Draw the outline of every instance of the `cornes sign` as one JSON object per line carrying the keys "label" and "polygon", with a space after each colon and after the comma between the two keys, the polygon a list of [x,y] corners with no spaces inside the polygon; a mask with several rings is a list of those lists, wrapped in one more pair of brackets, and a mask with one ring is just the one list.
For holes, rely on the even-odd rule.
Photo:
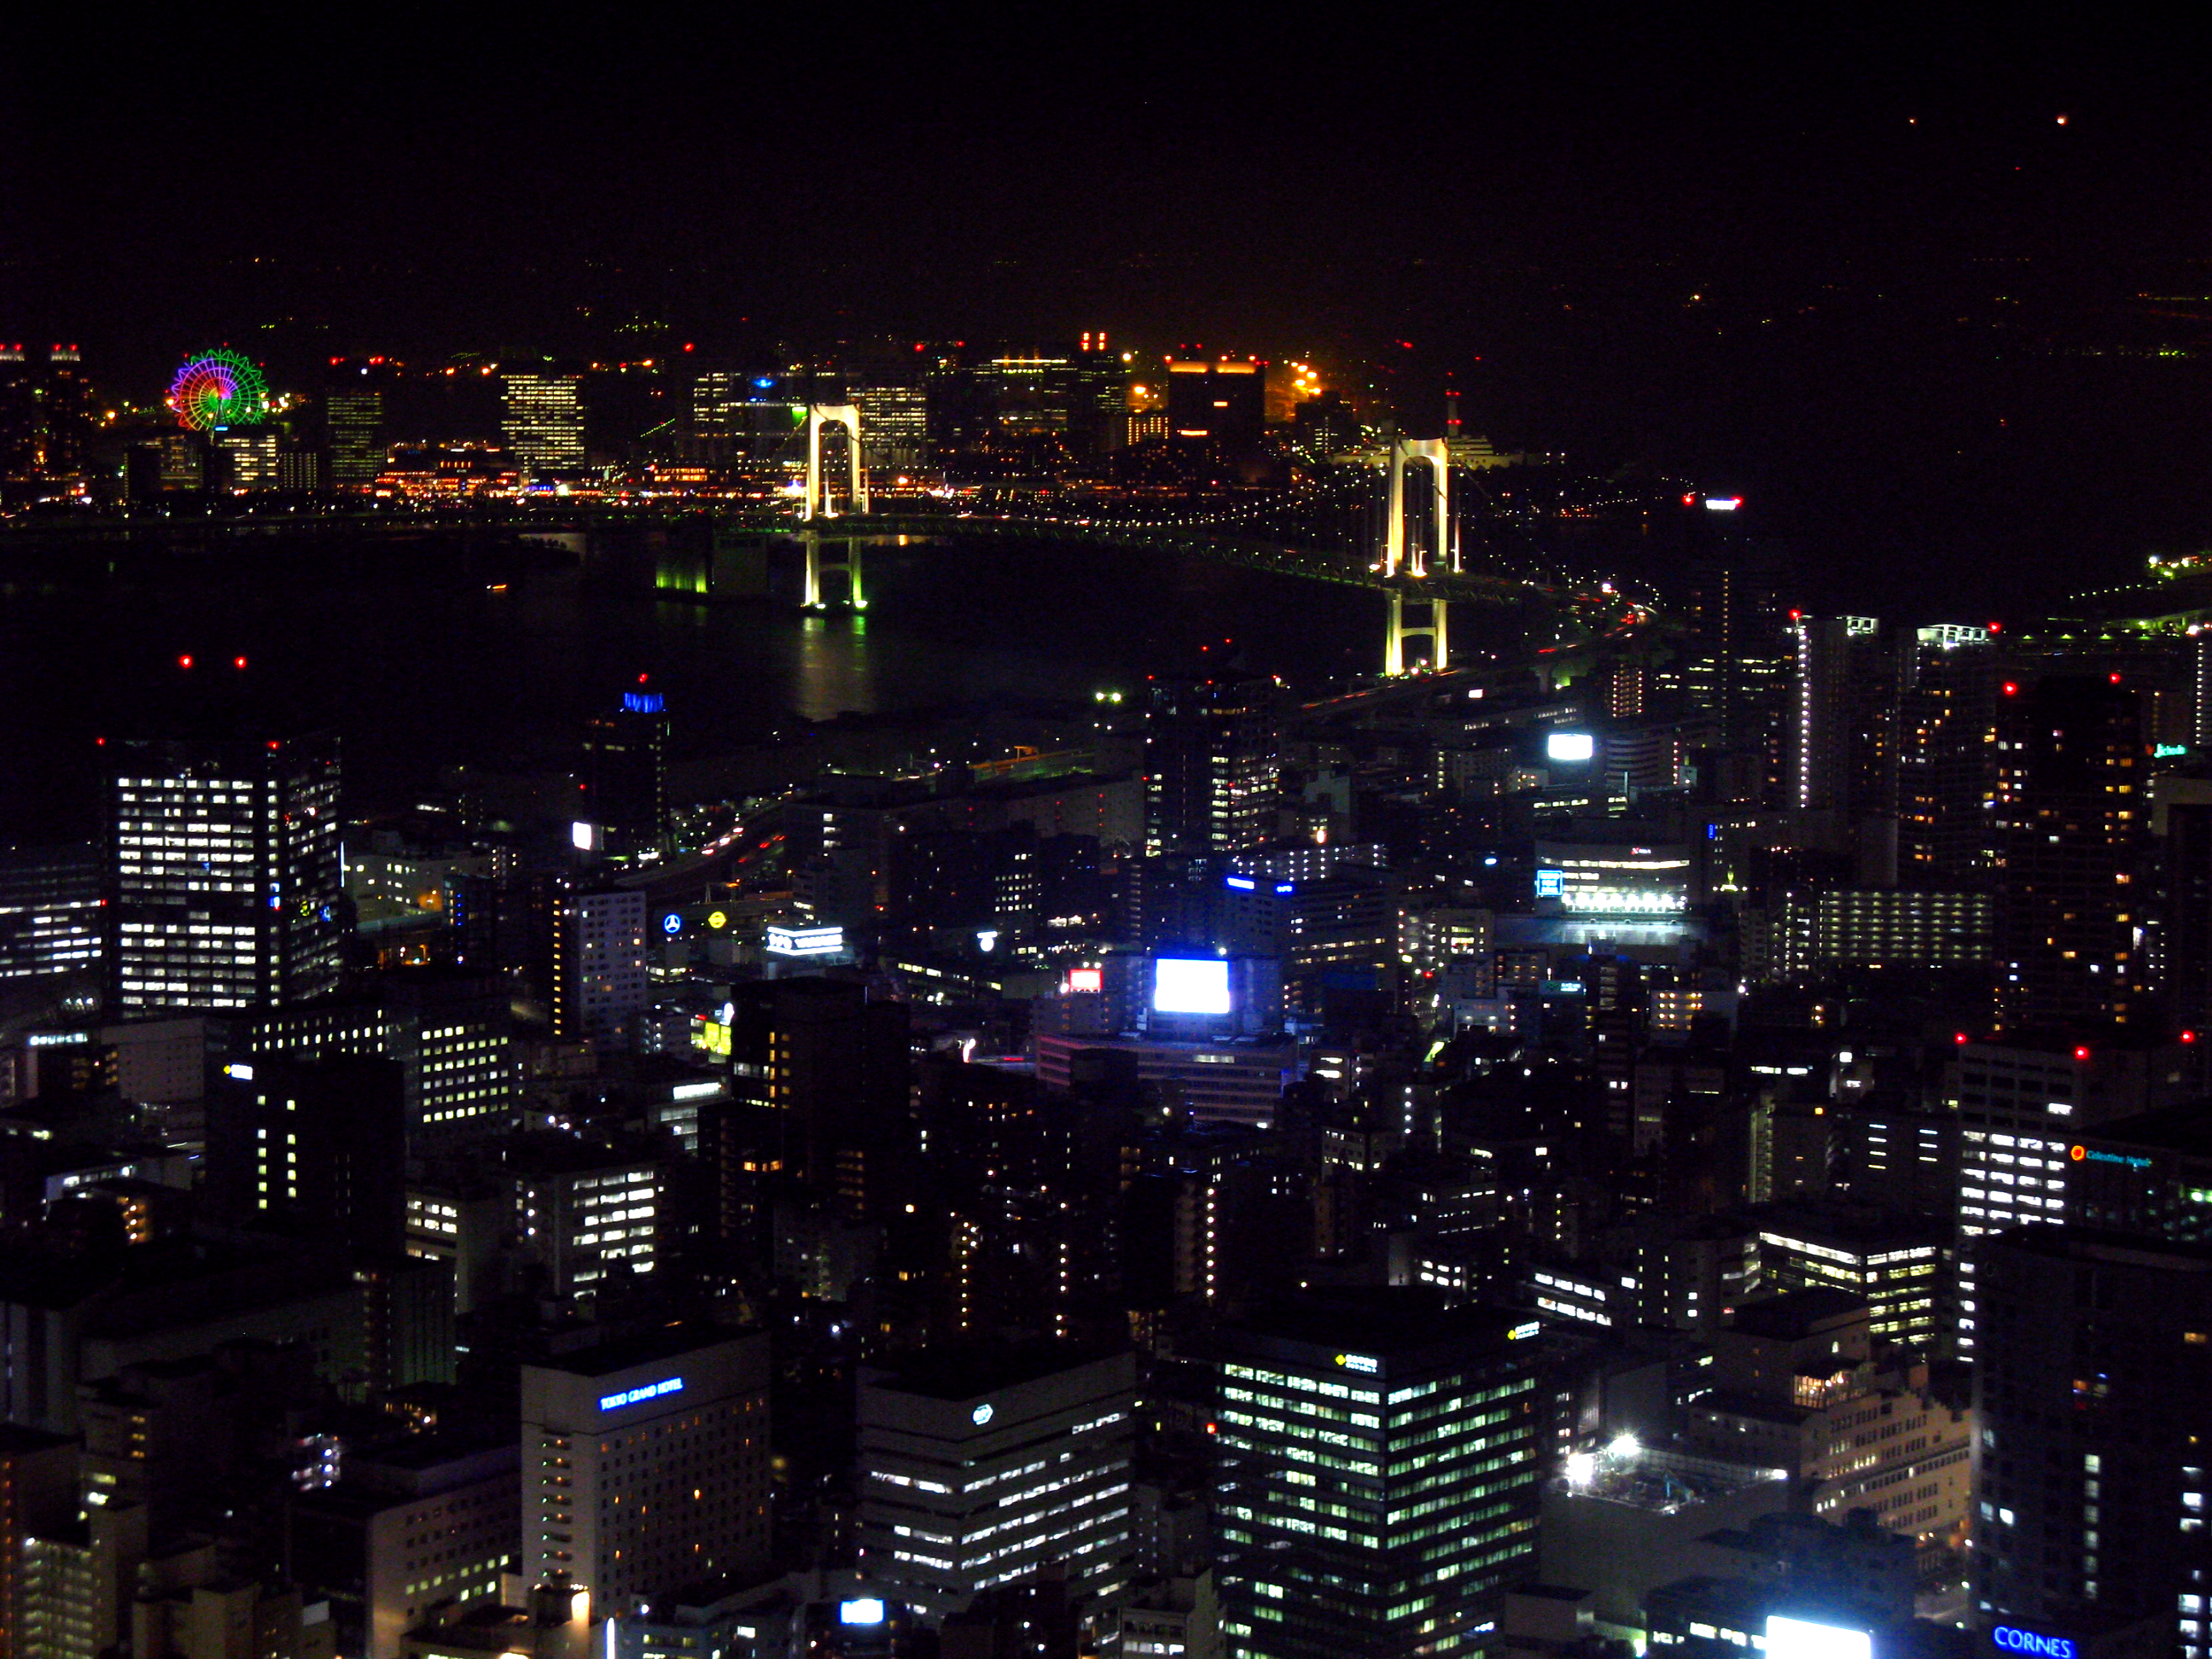
{"label": "cornes sign", "polygon": [[1991,1631],[1991,1642],[1999,1649],[2041,1659],[2076,1659],[2076,1644],[2072,1639],[2047,1635],[2017,1627],[1999,1625]]}

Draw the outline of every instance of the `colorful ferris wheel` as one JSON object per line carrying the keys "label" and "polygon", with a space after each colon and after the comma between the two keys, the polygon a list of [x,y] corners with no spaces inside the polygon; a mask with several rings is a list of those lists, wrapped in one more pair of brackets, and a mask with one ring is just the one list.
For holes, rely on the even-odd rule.
{"label": "colorful ferris wheel", "polygon": [[257,424],[267,416],[269,403],[266,383],[258,368],[241,354],[219,349],[199,355],[180,367],[170,386],[166,402],[185,428],[199,430]]}

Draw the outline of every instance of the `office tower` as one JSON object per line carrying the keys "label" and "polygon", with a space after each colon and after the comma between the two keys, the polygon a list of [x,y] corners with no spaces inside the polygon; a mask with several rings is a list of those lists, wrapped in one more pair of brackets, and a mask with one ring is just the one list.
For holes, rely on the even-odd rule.
{"label": "office tower", "polygon": [[15,344],[0,347],[0,478],[64,482],[83,473],[94,429],[92,395],[76,347],[56,345],[41,353]]}
{"label": "office tower", "polygon": [[1990,1242],[1983,1256],[1985,1340],[1976,1366],[1975,1532],[1972,1623],[2020,1651],[2048,1654],[2066,1650],[2006,1643],[2004,1630],[2071,1644],[2077,1655],[2161,1653],[2203,1659],[2212,1577],[2207,1468],[2212,1468],[2212,1249],[2072,1227],[2028,1229]]}
{"label": "office tower", "polygon": [[339,1650],[375,1659],[403,1659],[404,1636],[444,1603],[458,1612],[499,1601],[502,1575],[515,1569],[520,1496],[516,1443],[435,1433],[408,1436],[386,1446],[348,1447],[337,1483],[298,1498],[293,1521],[295,1576],[310,1599],[329,1601]]}
{"label": "office tower", "polygon": [[1778,978],[1830,975],[1840,968],[1989,968],[1995,951],[1993,901],[1986,891],[1934,891],[1919,889],[1855,888],[1786,896],[1771,911],[1778,927],[1770,970]]}
{"label": "office tower", "polygon": [[2106,678],[2051,678],[2031,684],[2005,683],[1999,701],[1997,781],[1990,827],[1996,853],[1994,880],[2000,1006],[2008,1024],[2120,1023],[2137,1016],[2149,986],[2144,939],[2150,905],[2147,761],[2137,693],[2116,673]]}
{"label": "office tower", "polygon": [[552,1021],[556,1036],[587,1038],[604,1051],[621,1051],[629,1046],[628,1022],[647,1007],[651,991],[646,957],[646,896],[641,891],[609,890],[571,895],[562,899],[555,915]]}
{"label": "office tower", "polygon": [[338,744],[331,735],[284,739],[120,740],[107,743],[106,885],[109,1007],[124,1016],[175,1009],[242,1009],[261,1003],[302,1000],[335,988],[340,969],[342,884]]}
{"label": "office tower", "polygon": [[808,977],[738,984],[732,994],[731,1089],[739,1101],[767,1109],[781,1167],[817,1197],[833,1201],[848,1220],[873,1218],[897,1185],[900,1164],[911,1152],[907,1008],[901,1003],[870,1000],[864,984]]}
{"label": "office tower", "polygon": [[1989,805],[1996,789],[1995,726],[2001,670],[1990,633],[1984,628],[1942,624],[1920,629],[1903,661],[1897,742],[1899,878],[1907,884],[1936,889],[1971,890],[1986,884],[1991,857]]}
{"label": "office tower", "polygon": [[1538,1362],[1534,1324],[1483,1309],[1446,1309],[1423,1291],[1395,1288],[1340,1300],[1311,1297],[1260,1312],[1223,1332],[1218,1346],[1218,1430],[1224,1484],[1217,1520],[1224,1632],[1230,1650],[1257,1659],[1473,1654],[1486,1646],[1497,1591],[1533,1565],[1539,1481]]}
{"label": "office tower", "polygon": [[1129,374],[1121,356],[1109,348],[1106,331],[1085,332],[1070,355],[1069,388],[1069,446],[1077,454],[1093,455],[1124,447],[1127,442]]}
{"label": "office tower", "polygon": [[271,428],[220,429],[210,434],[210,457],[222,488],[241,493],[276,489],[279,483],[279,434]]}
{"label": "office tower", "polygon": [[659,850],[668,826],[665,773],[669,726],[663,694],[640,689],[624,693],[617,709],[589,718],[584,738],[584,783],[580,814],[600,829],[609,851],[628,854]]}
{"label": "office tower", "polygon": [[1839,1291],[1868,1305],[1871,1336],[1931,1354],[1937,1338],[1939,1309],[1949,1289],[1944,1279],[1951,1231],[1938,1219],[1815,1200],[1799,1200],[1755,1212],[1757,1272],[1763,1288],[1778,1292],[1824,1288]]}
{"label": "office tower", "polygon": [[2169,1018],[2179,1027],[2212,1031],[2212,780],[2168,775],[2156,778],[2153,827],[2157,838],[2160,874],[2159,986]]}
{"label": "office tower", "polygon": [[1683,585],[1682,608],[1689,632],[1686,656],[1675,678],[1688,705],[1705,714],[1714,725],[1716,775],[1711,787],[1720,801],[1777,805],[1788,797],[1783,774],[1789,760],[1784,738],[1792,655],[1779,595],[1780,571],[1773,559],[1705,525],[1711,514],[1699,511],[1693,540],[1703,550],[1690,562]]}
{"label": "office tower", "polygon": [[1696,1455],[1782,1468],[1820,1519],[1841,1522],[1854,1509],[1873,1509],[1882,1528],[1911,1536],[1930,1564],[1966,1516],[1971,1428],[1968,1414],[1929,1393],[1924,1358],[1871,1336],[1869,1309],[1862,1299],[1840,1291],[1819,1287],[1745,1303],[1713,1340],[1712,1364],[1698,1373],[1705,1390],[1688,1401],[1680,1448]]}
{"label": "office tower", "polygon": [[1310,459],[1322,462],[1358,447],[1362,432],[1353,410],[1339,392],[1331,391],[1296,404],[1291,416],[1297,446]]}
{"label": "office tower", "polygon": [[1975,1352],[1981,1323],[1977,1288],[1980,1237],[2029,1224],[2055,1225],[2077,1218],[2069,1206],[2070,1150],[2081,1134],[2112,1121],[2192,1098],[2202,1085],[2203,1070],[2194,1044],[2160,1043],[2133,1036],[2078,1043],[2062,1038],[2039,1042],[1958,1043],[1946,1064],[1940,1099],[1959,1125],[1960,1146],[1956,1222],[1960,1245],[1956,1352],[1965,1358]]}
{"label": "office tower", "polygon": [[27,1541],[70,1524],[76,1514],[76,1447],[73,1439],[0,1420],[0,1659],[33,1659],[32,1650],[22,1640],[27,1611],[24,1573],[27,1562]]}
{"label": "office tower", "polygon": [[34,848],[0,848],[0,981],[96,970],[100,962],[101,860],[96,848],[88,845]]}
{"label": "office tower", "polygon": [[277,458],[277,488],[288,494],[311,494],[319,486],[323,475],[321,457],[313,449],[288,447],[280,450]]}
{"label": "office tower", "polygon": [[929,459],[927,393],[919,386],[855,387],[851,401],[860,414],[864,458],[870,472],[886,477],[918,472]]}
{"label": "office tower", "polygon": [[387,452],[384,431],[383,393],[376,391],[354,390],[331,393],[325,403],[329,440],[329,483],[339,489],[358,489],[373,483],[384,465]]}
{"label": "office tower", "polygon": [[501,428],[503,441],[520,466],[530,472],[571,471],[582,468],[585,460],[584,415],[580,398],[580,377],[574,374],[511,373],[500,375],[503,408]]}
{"label": "office tower", "polygon": [[1170,361],[1167,389],[1167,431],[1171,439],[1184,442],[1206,442],[1224,447],[1246,448],[1257,445],[1265,430],[1266,365],[1255,362]]}
{"label": "office tower", "polygon": [[590,1305],[649,1279],[659,1265],[668,1153],[662,1146],[631,1136],[593,1142],[547,1131],[518,1137],[505,1146],[503,1176],[517,1255],[537,1294],[555,1303]]}
{"label": "office tower", "polygon": [[1846,823],[1893,816],[1896,811],[1896,726],[1901,683],[1896,646],[1873,617],[1846,616],[1830,617],[1798,617],[1790,626],[1796,659],[1795,714],[1789,800],[1798,810],[1834,811]]}
{"label": "office tower", "polygon": [[870,1577],[905,1585],[909,1601],[940,1609],[1063,1563],[1070,1590],[1109,1596],[1127,1580],[1132,1551],[1129,1492],[1135,1379],[1131,1355],[1087,1358],[1057,1343],[1018,1347],[1002,1344],[925,1351],[887,1370],[863,1370],[859,1385],[859,1563]]}
{"label": "office tower", "polygon": [[133,1606],[141,1588],[140,1571],[149,1554],[149,1518],[143,1508],[105,1509],[93,1506],[80,1521],[59,1524],[43,1534],[26,1538],[21,1553],[21,1652],[44,1659],[94,1659],[130,1650]]}
{"label": "office tower", "polygon": [[511,1030],[510,998],[502,982],[495,978],[414,969],[378,981],[368,994],[257,1010],[234,1051],[314,1060],[343,1054],[388,1056],[401,1066],[410,1142],[504,1126],[515,1108],[520,1090],[519,1062]]}
{"label": "office tower", "polygon": [[1279,742],[1273,680],[1265,676],[1225,670],[1214,676],[1152,679],[1146,727],[1146,854],[1229,853],[1274,840],[1278,804]]}
{"label": "office tower", "polygon": [[766,1334],[679,1324],[521,1366],[522,1567],[526,1583],[541,1586],[559,1574],[591,1597],[594,1620],[632,1616],[640,1603],[722,1577],[757,1571],[767,1564],[769,1542],[769,1345]]}
{"label": "office tower", "polygon": [[397,1255],[404,1244],[406,1127],[402,1068],[391,1060],[348,1055],[313,1061],[264,1057],[230,1063],[212,1085],[208,1103],[207,1196],[212,1208],[234,1226],[264,1226],[362,1257]]}

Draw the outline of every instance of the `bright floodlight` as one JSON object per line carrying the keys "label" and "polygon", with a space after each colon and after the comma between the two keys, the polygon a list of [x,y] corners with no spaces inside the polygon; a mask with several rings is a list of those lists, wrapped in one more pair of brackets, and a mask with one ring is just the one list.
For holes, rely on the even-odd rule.
{"label": "bright floodlight", "polygon": [[1589,732],[1558,732],[1547,734],[1546,750],[1548,759],[1563,762],[1588,762],[1595,756],[1595,737]]}
{"label": "bright floodlight", "polygon": [[1593,1483],[1595,1476],[1596,1455],[1593,1453],[1584,1451],[1570,1454],[1566,1461],[1565,1474],[1569,1484],[1577,1488],[1586,1488]]}
{"label": "bright floodlight", "polygon": [[1162,958],[1156,962],[1152,1006],[1155,1012],[1225,1016],[1231,1009],[1228,963],[1218,958],[1178,959]]}
{"label": "bright floodlight", "polygon": [[1766,1659],[1872,1659],[1871,1637],[1867,1630],[1826,1625],[1771,1614],[1766,1620]]}
{"label": "bright floodlight", "polygon": [[1640,1443],[1633,1434],[1625,1433],[1615,1437],[1606,1448],[1607,1455],[1616,1461],[1631,1461],[1640,1454]]}

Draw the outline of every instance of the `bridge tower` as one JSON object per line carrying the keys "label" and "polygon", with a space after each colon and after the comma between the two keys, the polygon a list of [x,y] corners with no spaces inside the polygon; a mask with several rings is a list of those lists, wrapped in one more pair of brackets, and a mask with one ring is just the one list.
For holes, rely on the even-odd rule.
{"label": "bridge tower", "polygon": [[[1406,641],[1425,636],[1429,643],[1429,664],[1433,670],[1449,667],[1448,634],[1448,600],[1434,593],[1410,592],[1403,586],[1393,586],[1388,591],[1389,613],[1386,626],[1384,674],[1392,678],[1407,673]],[[1415,612],[1409,622],[1408,609]]]}
{"label": "bridge tower", "polygon": [[831,489],[823,476],[822,462],[822,435],[824,426],[842,426],[848,435],[848,511],[863,515],[869,512],[869,499],[863,465],[860,417],[856,405],[809,404],[806,414],[808,457],[805,497],[799,517],[805,521],[836,516]]}
{"label": "bridge tower", "polygon": [[846,576],[847,600],[853,611],[863,611],[868,607],[863,584],[862,543],[855,537],[837,538],[831,544],[842,550],[841,554],[828,553],[823,534],[811,525],[799,532],[804,556],[803,609],[817,612],[830,608],[824,596],[824,576],[842,569]]}
{"label": "bridge tower", "polygon": [[846,577],[848,603],[855,612],[866,609],[863,580],[861,544],[856,538],[842,539],[842,556],[826,557],[817,522],[838,517],[832,483],[823,467],[823,434],[824,427],[842,427],[847,436],[848,460],[847,512],[865,515],[871,507],[862,456],[860,416],[856,406],[849,404],[808,404],[806,411],[807,461],[805,495],[800,514],[805,563],[803,605],[807,611],[827,610],[823,580],[826,573],[842,568]]}
{"label": "bridge tower", "polygon": [[[1381,568],[1388,586],[1389,605],[1384,649],[1384,674],[1395,677],[1407,672],[1406,644],[1409,638],[1427,638],[1431,668],[1441,670],[1448,667],[1448,600],[1432,592],[1423,593],[1415,586],[1431,576],[1431,560],[1457,574],[1462,559],[1449,512],[1449,452],[1445,440],[1394,438],[1389,460]],[[1425,465],[1432,478],[1431,497],[1420,514],[1422,534],[1410,535],[1407,505],[1407,471],[1410,465]]]}

